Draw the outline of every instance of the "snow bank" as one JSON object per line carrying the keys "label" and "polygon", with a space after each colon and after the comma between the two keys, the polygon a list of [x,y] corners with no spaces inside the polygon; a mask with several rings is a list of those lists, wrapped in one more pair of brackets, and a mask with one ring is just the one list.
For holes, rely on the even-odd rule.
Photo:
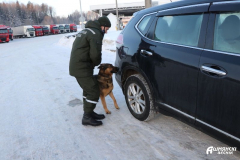
{"label": "snow bank", "polygon": [[76,38],[71,36],[69,37],[63,36],[58,42],[57,44],[61,46],[70,47],[72,47],[72,45],[75,39]]}
{"label": "snow bank", "polygon": [[103,49],[112,51],[116,51],[116,46],[115,41],[116,43],[117,38],[121,31],[109,31],[108,33],[104,35],[103,44]]}
{"label": "snow bank", "polygon": [[[115,42],[117,38],[121,31],[109,31],[108,33],[104,35],[103,42],[103,50],[116,51],[116,46]],[[71,35],[77,34],[75,32],[74,34],[70,34],[62,37],[58,42],[57,45],[66,47],[71,48],[73,43],[75,39],[76,38]]]}

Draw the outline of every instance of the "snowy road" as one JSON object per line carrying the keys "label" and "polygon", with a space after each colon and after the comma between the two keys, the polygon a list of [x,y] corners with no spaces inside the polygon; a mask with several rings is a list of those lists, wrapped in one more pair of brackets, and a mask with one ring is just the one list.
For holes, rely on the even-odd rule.
{"label": "snowy road", "polygon": [[[67,45],[59,45],[59,41],[63,35],[54,35],[45,37],[21,39],[16,39],[8,43],[0,44],[0,136],[0,160],[68,160],[138,160],[175,159],[240,159],[240,152],[234,152],[234,155],[218,155],[214,153],[210,155],[206,155],[206,149],[211,146],[218,147],[222,147],[227,145],[171,117],[161,115],[149,122],[140,122],[133,117],[128,110],[121,90],[114,79],[114,94],[120,107],[120,111],[115,109],[112,101],[108,96],[107,101],[108,108],[113,112],[103,120],[104,125],[99,127],[81,126],[82,110],[82,92],[75,79],[68,74],[68,67],[71,48]],[[103,62],[109,62],[114,64],[115,53],[104,49],[103,54]],[[99,113],[105,113],[99,101],[96,110]]]}

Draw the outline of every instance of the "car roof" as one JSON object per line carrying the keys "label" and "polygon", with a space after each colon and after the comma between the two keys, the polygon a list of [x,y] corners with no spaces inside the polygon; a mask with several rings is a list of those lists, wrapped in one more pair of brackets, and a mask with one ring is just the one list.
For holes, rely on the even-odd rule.
{"label": "car roof", "polygon": [[179,7],[191,5],[195,5],[205,3],[217,2],[228,1],[238,1],[236,0],[182,0],[180,1],[172,2],[165,4],[153,7],[139,11],[137,14],[144,14],[152,12],[154,12],[167,9]]}

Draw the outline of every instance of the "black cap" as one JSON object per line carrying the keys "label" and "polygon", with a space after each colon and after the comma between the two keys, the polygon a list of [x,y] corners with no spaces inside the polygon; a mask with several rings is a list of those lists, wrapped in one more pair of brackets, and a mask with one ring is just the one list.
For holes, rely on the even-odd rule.
{"label": "black cap", "polygon": [[109,17],[104,16],[102,18],[101,16],[98,20],[101,26],[110,27],[111,27],[111,23],[109,19],[107,18]]}

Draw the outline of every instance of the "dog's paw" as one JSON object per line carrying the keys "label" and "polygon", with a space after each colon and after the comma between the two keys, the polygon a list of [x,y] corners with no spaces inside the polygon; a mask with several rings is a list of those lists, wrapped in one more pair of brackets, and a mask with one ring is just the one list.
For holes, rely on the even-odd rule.
{"label": "dog's paw", "polygon": [[114,104],[114,105],[116,109],[120,109],[117,103]]}
{"label": "dog's paw", "polygon": [[112,113],[108,110],[104,111],[107,113],[105,114],[110,114]]}

